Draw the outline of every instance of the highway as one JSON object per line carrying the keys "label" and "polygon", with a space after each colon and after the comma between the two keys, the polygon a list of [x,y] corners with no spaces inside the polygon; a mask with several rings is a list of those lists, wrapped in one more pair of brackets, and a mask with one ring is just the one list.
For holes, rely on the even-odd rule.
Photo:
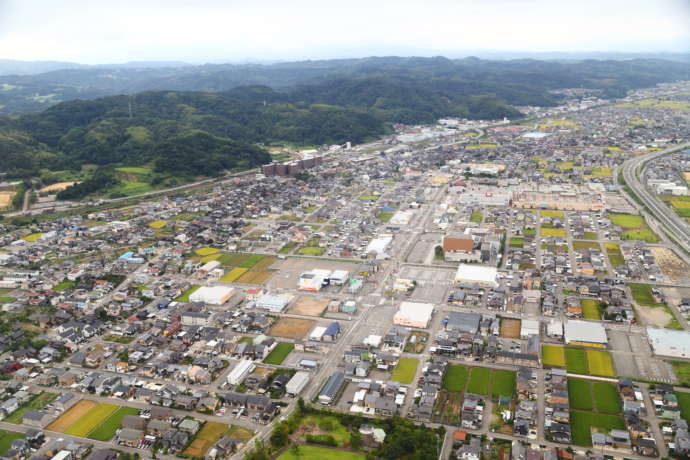
{"label": "highway", "polygon": [[679,246],[683,251],[683,255],[690,253],[690,228],[686,222],[653,193],[647,190],[646,186],[639,180],[639,176],[643,176],[643,172],[646,164],[650,161],[665,155],[685,149],[690,148],[690,142],[686,142],[651,154],[639,156],[626,161],[622,166],[621,170],[626,183],[634,192],[640,200],[647,208],[648,212],[654,216],[673,236],[672,242]]}

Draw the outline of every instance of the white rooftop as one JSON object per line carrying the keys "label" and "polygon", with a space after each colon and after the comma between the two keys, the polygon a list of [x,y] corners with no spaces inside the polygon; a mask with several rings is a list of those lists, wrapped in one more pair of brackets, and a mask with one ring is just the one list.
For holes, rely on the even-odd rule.
{"label": "white rooftop", "polygon": [[655,353],[667,355],[682,356],[686,356],[690,355],[690,332],[665,329],[660,329],[648,327],[647,334],[651,345]]}
{"label": "white rooftop", "polygon": [[423,322],[428,322],[434,310],[434,306],[429,303],[421,303],[404,301],[399,305],[398,313],[414,321]]}
{"label": "white rooftop", "polygon": [[564,337],[566,343],[575,342],[594,343],[607,344],[608,340],[606,335],[606,331],[602,324],[594,322],[578,321],[571,320],[564,323]]}
{"label": "white rooftop", "polygon": [[455,275],[455,280],[459,282],[476,282],[497,285],[497,268],[493,266],[474,264],[460,264]]}

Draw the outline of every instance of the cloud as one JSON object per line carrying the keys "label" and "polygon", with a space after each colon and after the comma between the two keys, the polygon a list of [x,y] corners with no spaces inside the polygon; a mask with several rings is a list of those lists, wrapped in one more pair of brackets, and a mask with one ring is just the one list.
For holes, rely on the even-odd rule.
{"label": "cloud", "polygon": [[116,1],[82,0],[0,0],[0,57],[31,60],[52,59],[97,63],[136,60],[183,60],[192,61],[302,59],[378,54],[456,54],[466,50],[541,51],[688,51],[690,46],[690,5],[685,0],[582,0],[575,2],[544,0],[494,0],[481,2],[465,0],[351,0],[344,2],[308,0],[202,1],[180,0],[120,0]]}

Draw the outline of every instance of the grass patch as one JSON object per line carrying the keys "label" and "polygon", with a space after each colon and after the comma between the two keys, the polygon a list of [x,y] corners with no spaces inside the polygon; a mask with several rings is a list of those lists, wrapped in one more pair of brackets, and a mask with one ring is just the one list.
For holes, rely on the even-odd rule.
{"label": "grass patch", "polygon": [[509,241],[509,246],[515,248],[523,248],[524,244],[524,238],[518,237],[511,237]]}
{"label": "grass patch", "polygon": [[211,247],[204,247],[197,249],[194,251],[196,255],[202,256],[206,256],[219,253],[220,251],[219,249]]}
{"label": "grass patch", "polygon": [[394,214],[393,212],[384,211],[380,212],[376,215],[377,219],[385,223],[389,222],[392,217]]}
{"label": "grass patch", "polygon": [[577,378],[568,378],[568,387],[569,403],[571,408],[583,410],[593,410],[593,402],[591,384],[588,380]]}
{"label": "grass patch", "polygon": [[57,398],[58,394],[47,392],[41,392],[2,421],[4,422],[14,424],[21,424],[22,422],[24,413],[28,410],[40,410]]}
{"label": "grass patch", "polygon": [[605,243],[605,247],[610,263],[615,266],[625,265],[625,260],[620,249],[620,245],[616,243]]}
{"label": "grass patch", "polygon": [[546,228],[542,227],[540,231],[541,236],[544,237],[556,237],[565,238],[566,236],[566,230],[563,228]]}
{"label": "grass patch", "polygon": [[12,442],[17,439],[21,439],[25,438],[25,434],[10,431],[0,430],[0,455],[8,451],[11,447]]}
{"label": "grass patch", "polygon": [[358,197],[359,200],[368,201],[375,201],[379,199],[380,197],[380,195],[374,194],[371,194],[367,195],[362,195]]}
{"label": "grass patch", "polygon": [[515,393],[516,383],[516,372],[507,370],[494,370],[492,374],[492,379],[491,392],[492,396],[497,397],[503,396],[506,397],[513,397]]}
{"label": "grass patch", "polygon": [[674,374],[676,375],[678,383],[686,385],[690,385],[690,362],[673,360],[674,361],[669,361],[673,368]]}
{"label": "grass patch", "polygon": [[597,240],[598,238],[598,236],[596,232],[585,232],[583,237],[584,237],[585,240]]}
{"label": "grass patch", "polygon": [[88,438],[101,441],[106,441],[110,440],[121,426],[123,418],[128,415],[138,415],[139,411],[138,409],[129,407],[119,407],[111,416],[106,419],[97,427],[88,434]]}
{"label": "grass patch", "polygon": [[103,337],[104,342],[105,341],[119,343],[124,344],[128,344],[132,342],[135,338],[134,336],[123,336],[114,334],[110,334]]}
{"label": "grass patch", "polygon": [[681,412],[682,418],[687,421],[690,421],[690,393],[680,391],[675,393],[677,397]]}
{"label": "grass patch", "polygon": [[585,350],[578,348],[566,347],[565,351],[566,359],[566,367],[568,372],[578,374],[587,374],[588,369],[587,362],[587,355]]}
{"label": "grass patch", "polygon": [[167,221],[165,220],[157,220],[149,223],[148,226],[154,229],[160,229],[164,228],[167,224]]}
{"label": "grass patch", "polygon": [[570,418],[572,434],[572,443],[586,448],[592,445],[591,436],[591,427],[596,427],[605,432],[615,429],[626,430],[625,422],[622,417],[574,410],[570,412]]}
{"label": "grass patch", "polygon": [[53,288],[54,291],[62,292],[73,288],[76,284],[76,282],[68,279],[64,279],[64,280],[55,285]]}
{"label": "grass patch", "polygon": [[594,167],[596,168],[592,168],[592,175],[595,177],[612,177],[612,169],[608,167]]}
{"label": "grass patch", "polygon": [[366,458],[363,454],[347,451],[337,450],[311,445],[299,445],[297,456],[290,448],[283,453],[275,460],[363,460]]}
{"label": "grass patch", "polygon": [[555,210],[541,210],[540,214],[543,217],[559,218],[563,218],[565,217],[565,213],[563,211]]}
{"label": "grass patch", "polygon": [[489,368],[479,367],[474,367],[471,371],[468,385],[467,392],[482,395],[489,395],[489,384],[491,371]]}
{"label": "grass patch", "polygon": [[220,281],[227,282],[234,282],[248,271],[248,269],[244,268],[236,267],[231,270],[223,276],[220,280]]}
{"label": "grass patch", "polygon": [[595,320],[601,320],[601,305],[599,301],[591,299],[581,299],[580,301],[582,309],[584,319]]}
{"label": "grass patch", "polygon": [[318,247],[316,246],[308,246],[299,249],[298,254],[302,255],[317,256],[321,256],[325,252],[325,248]]}
{"label": "grass patch", "polygon": [[288,242],[277,252],[280,254],[288,254],[294,250],[298,245],[298,243],[294,242]]}
{"label": "grass patch", "polygon": [[266,256],[259,254],[249,254],[238,266],[242,268],[252,269],[250,268],[252,268],[265,258]]}
{"label": "grass patch", "polygon": [[563,346],[555,345],[542,345],[542,361],[544,366],[559,367],[565,367],[566,363],[565,354],[565,350]]}
{"label": "grass patch", "polygon": [[203,457],[211,446],[217,442],[228,430],[228,425],[222,423],[211,421],[207,421],[196,435],[189,446],[183,452],[184,455],[195,457]]}
{"label": "grass patch", "polygon": [[615,374],[612,357],[608,351],[600,350],[588,349],[586,350],[587,364],[590,375],[594,375],[608,377],[614,377]]}
{"label": "grass patch", "polygon": [[629,283],[628,286],[630,289],[634,300],[638,305],[645,306],[656,307],[665,305],[662,303],[658,303],[654,300],[654,296],[652,292],[652,285],[637,283]]}
{"label": "grass patch", "polygon": [[599,244],[595,242],[587,241],[573,241],[573,248],[574,250],[583,249],[600,249]]}
{"label": "grass patch", "polygon": [[405,384],[409,384],[413,381],[419,361],[413,358],[400,358],[398,364],[392,374],[391,380],[399,382]]}
{"label": "grass patch", "polygon": [[9,303],[15,301],[16,299],[15,297],[7,296],[0,296],[0,303]]}
{"label": "grass patch", "polygon": [[179,296],[175,299],[175,301],[182,302],[189,302],[189,298],[191,294],[192,294],[202,286],[199,285],[193,285]]}
{"label": "grass patch", "polygon": [[465,389],[469,372],[467,367],[460,365],[449,365],[443,380],[443,389],[452,392],[463,392]]}
{"label": "grass patch", "polygon": [[280,365],[284,361],[289,354],[294,348],[294,344],[285,342],[281,342],[275,347],[263,361],[265,364]]}
{"label": "grass patch", "polygon": [[621,413],[622,409],[622,402],[617,387],[613,383],[594,381],[592,385],[593,392],[597,410],[602,413],[616,415]]}
{"label": "grass patch", "polygon": [[659,241],[659,239],[647,224],[642,216],[629,214],[609,214],[608,217],[614,225],[621,227],[622,231],[621,238],[624,240],[643,240],[650,243],[655,243]]}
{"label": "grass patch", "polygon": [[319,414],[317,415],[311,415],[304,418],[301,423],[302,426],[317,426],[322,431],[332,436],[340,448],[351,443],[351,435],[347,428],[341,423],[339,419],[333,416]]}
{"label": "grass patch", "polygon": [[40,233],[33,233],[26,236],[21,239],[28,242],[33,242],[37,241],[41,238],[43,234],[39,232]]}
{"label": "grass patch", "polygon": [[483,213],[480,211],[475,211],[471,213],[470,218],[470,222],[477,223],[475,224],[480,224],[482,221],[483,217]]}

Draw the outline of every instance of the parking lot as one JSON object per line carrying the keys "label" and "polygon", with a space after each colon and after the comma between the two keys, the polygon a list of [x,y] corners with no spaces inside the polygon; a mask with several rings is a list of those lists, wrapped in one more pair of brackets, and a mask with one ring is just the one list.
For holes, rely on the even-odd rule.
{"label": "parking lot", "polygon": [[[266,284],[269,289],[298,289],[298,281],[301,273],[314,269],[337,270],[347,270],[352,277],[359,264],[354,263],[329,260],[321,260],[310,258],[288,258],[283,260],[279,260],[270,267],[279,270]],[[331,293],[337,293],[342,290],[342,286],[330,286],[323,291]]]}
{"label": "parking lot", "polygon": [[455,272],[453,269],[435,268],[426,268],[411,266],[404,266],[396,276],[396,278],[409,279],[417,280],[417,285],[408,300],[436,303],[443,303],[447,298],[448,292],[452,285]]}

